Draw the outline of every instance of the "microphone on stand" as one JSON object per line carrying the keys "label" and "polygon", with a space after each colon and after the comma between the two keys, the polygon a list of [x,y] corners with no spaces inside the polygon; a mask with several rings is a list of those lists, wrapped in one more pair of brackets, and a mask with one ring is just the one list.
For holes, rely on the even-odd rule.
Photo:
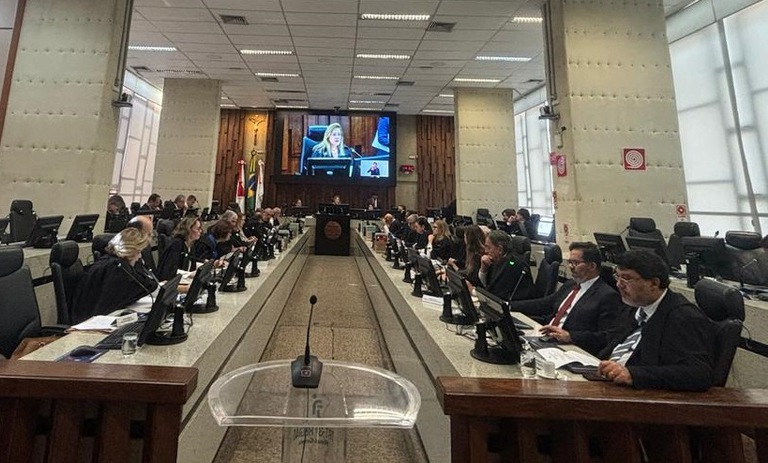
{"label": "microphone on stand", "polygon": [[744,282],[744,272],[746,269],[754,264],[757,264],[758,262],[756,258],[752,258],[749,262],[744,265],[740,267],[740,288],[744,288],[745,283]]}
{"label": "microphone on stand", "polygon": [[297,388],[310,389],[314,389],[318,387],[321,377],[323,365],[316,356],[310,355],[310,347],[309,342],[313,308],[317,301],[317,297],[313,295],[309,298],[310,308],[310,314],[307,329],[305,350],[304,354],[297,357],[291,364],[292,385]]}
{"label": "microphone on stand", "polygon": [[714,236],[715,238],[719,236],[720,232],[718,229],[714,234]]}

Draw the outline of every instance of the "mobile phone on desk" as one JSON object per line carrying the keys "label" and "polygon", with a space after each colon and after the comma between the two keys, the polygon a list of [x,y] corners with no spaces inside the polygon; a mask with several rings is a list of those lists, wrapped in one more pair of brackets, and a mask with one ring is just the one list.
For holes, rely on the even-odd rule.
{"label": "mobile phone on desk", "polygon": [[593,381],[612,382],[612,380],[606,377],[599,374],[595,371],[596,372],[586,372],[582,374],[582,378],[583,377],[589,381]]}

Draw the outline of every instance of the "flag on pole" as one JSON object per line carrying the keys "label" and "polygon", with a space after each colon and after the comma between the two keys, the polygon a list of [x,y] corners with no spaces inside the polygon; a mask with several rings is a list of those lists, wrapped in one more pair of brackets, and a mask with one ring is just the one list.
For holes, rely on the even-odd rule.
{"label": "flag on pole", "polygon": [[258,164],[259,170],[255,195],[254,208],[260,208],[261,206],[264,194],[264,161],[259,159]]}
{"label": "flag on pole", "polygon": [[245,163],[242,159],[238,161],[239,167],[239,174],[237,186],[236,197],[236,201],[241,211],[245,211]]}
{"label": "flag on pole", "polygon": [[247,198],[247,212],[254,212],[255,208],[257,181],[257,153],[255,149],[251,151],[248,166]]}

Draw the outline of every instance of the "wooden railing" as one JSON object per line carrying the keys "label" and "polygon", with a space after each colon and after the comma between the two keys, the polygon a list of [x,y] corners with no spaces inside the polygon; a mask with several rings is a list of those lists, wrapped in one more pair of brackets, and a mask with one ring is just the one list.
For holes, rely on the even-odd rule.
{"label": "wooden railing", "polygon": [[117,463],[133,461],[172,463],[176,461],[183,406],[197,386],[197,370],[192,368],[26,361],[0,361],[0,462],[20,462],[41,461],[61,463],[86,461]]}
{"label": "wooden railing", "polygon": [[[451,448],[452,462],[617,462],[723,462],[734,463],[750,461],[768,462],[768,390],[748,390],[716,388],[704,393],[683,393],[635,390],[606,383],[508,379],[491,379],[442,377],[438,381],[438,396],[444,411],[451,418]],[[745,440],[750,457],[745,461]]]}

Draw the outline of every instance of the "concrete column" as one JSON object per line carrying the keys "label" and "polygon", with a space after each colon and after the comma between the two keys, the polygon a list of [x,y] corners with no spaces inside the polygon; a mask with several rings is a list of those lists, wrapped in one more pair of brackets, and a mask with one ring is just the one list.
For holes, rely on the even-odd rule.
{"label": "concrete column", "polygon": [[153,182],[155,192],[161,195],[163,200],[173,200],[177,194],[195,194],[200,204],[204,206],[210,204],[214,182],[216,155],[219,131],[220,113],[221,83],[217,80],[189,79],[165,79],[163,87],[163,101],[160,119],[155,170]]}
{"label": "concrete column", "polygon": [[517,203],[517,175],[513,102],[513,89],[454,88],[456,148],[456,193],[458,214],[474,216],[477,208],[487,208],[492,211],[499,211]]}
{"label": "concrete column", "polygon": [[61,214],[65,216],[62,232],[66,232],[74,215],[90,212],[104,215],[113,168],[117,125],[117,110],[110,105],[118,93],[113,89],[116,77],[123,72],[117,68],[126,2],[122,0],[28,0],[24,14],[0,149],[0,206],[6,215],[9,202],[15,198],[32,200],[39,215]]}
{"label": "concrete column", "polygon": [[397,175],[397,184],[395,196],[395,204],[389,205],[392,207],[402,204],[411,209],[415,209],[418,205],[418,174],[415,170],[412,174],[404,175],[399,172],[399,166],[405,164],[415,165],[419,160],[411,158],[417,154],[417,143],[416,116],[412,115],[397,115],[397,151],[396,172],[390,172],[390,175]]}
{"label": "concrete column", "polygon": [[[627,226],[631,216],[653,217],[661,231],[670,233],[676,219],[676,206],[687,203],[671,67],[662,2],[619,2],[604,0],[551,0],[545,8],[545,28],[551,31],[547,48],[550,59],[549,90],[554,113],[560,116],[551,123],[553,150],[565,156],[566,176],[555,176],[556,208],[558,241],[561,245],[578,240],[593,240],[593,231],[619,233]],[[645,169],[626,169],[624,162],[624,149],[640,148],[645,150]],[[629,158],[629,166],[639,167],[640,159],[635,155]]]}

